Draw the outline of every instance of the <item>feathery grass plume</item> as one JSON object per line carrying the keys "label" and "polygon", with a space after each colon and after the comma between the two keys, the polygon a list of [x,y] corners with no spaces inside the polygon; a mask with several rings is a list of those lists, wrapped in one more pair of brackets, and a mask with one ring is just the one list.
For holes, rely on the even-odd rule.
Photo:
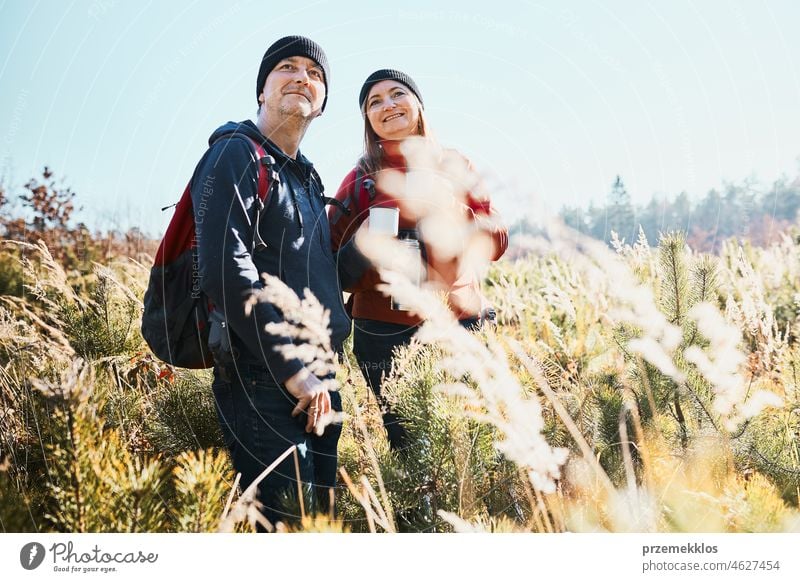
{"label": "feathery grass plume", "polygon": [[[44,323],[24,305],[24,301],[17,298],[0,297],[0,365],[20,364],[40,370],[46,368],[50,360],[57,360],[63,363],[70,361],[74,353],[65,337],[54,328]],[[54,332],[49,337],[45,335],[45,330]],[[4,302],[6,307],[1,306]]]}
{"label": "feathery grass plume", "polygon": [[[490,420],[502,434],[502,439],[495,443],[496,448],[508,458],[524,467],[534,487],[543,492],[555,491],[555,481],[560,475],[559,468],[567,458],[566,449],[553,449],[541,436],[544,424],[539,403],[533,398],[526,398],[514,376],[510,371],[505,354],[496,342],[488,349],[474,336],[458,325],[449,309],[431,292],[421,290],[402,274],[384,269],[378,269],[384,283],[378,289],[390,295],[426,319],[416,336],[420,342],[435,344],[446,350],[450,356],[445,365],[454,377],[468,376],[474,381],[483,409],[479,417],[483,421]],[[374,263],[379,265],[390,263],[395,242],[375,240],[374,244],[364,245],[363,250]],[[373,238],[366,235],[365,240]]]}
{"label": "feathery grass plume", "polygon": [[275,348],[288,360],[296,358],[303,362],[309,372],[321,378],[328,378],[322,381],[331,390],[337,389],[337,383],[328,377],[336,374],[335,354],[330,341],[330,314],[307,287],[301,300],[295,292],[278,278],[265,273],[262,277],[265,285],[248,299],[246,306],[247,314],[257,302],[267,302],[273,304],[282,312],[284,321],[280,323],[269,323],[264,327],[268,333],[291,338],[293,343]]}
{"label": "feathery grass plume", "polygon": [[[680,236],[666,236],[663,242],[669,243],[662,255],[662,264],[666,272],[664,276],[667,283],[665,293],[671,294],[672,298],[663,298],[663,304],[668,311],[672,319],[686,323],[687,305],[691,303],[691,299],[681,283],[686,278],[685,267],[682,263],[683,255],[683,244]],[[693,394],[695,403],[707,416],[708,412],[703,402],[704,397],[702,381],[690,373],[684,386]],[[654,347],[652,343],[639,344],[639,348],[645,347],[645,351],[639,351],[649,362],[657,366],[663,372],[669,372],[663,367],[664,359],[659,366],[659,359],[655,357],[655,353],[647,353],[649,348]],[[675,328],[670,346],[673,350],[678,347],[680,336],[679,329]],[[708,266],[701,263],[697,269],[706,272],[702,276],[707,283],[709,279]],[[683,371],[678,370],[679,376],[672,376],[677,382],[682,382],[685,376]],[[688,355],[695,355],[700,348],[689,350]],[[684,422],[679,419],[679,423],[684,426]],[[682,335],[686,336],[686,329]],[[752,401],[755,405],[758,400]],[[680,351],[677,356],[681,356]]]}
{"label": "feathery grass plume", "polygon": [[555,311],[563,314],[566,318],[567,324],[576,322],[577,315],[574,305],[568,292],[562,286],[555,284],[549,284],[541,289],[544,299],[552,306]]}
{"label": "feathery grass plume", "polygon": [[687,315],[696,320],[699,333],[710,341],[710,348],[705,352],[697,346],[691,346],[685,350],[684,354],[687,361],[696,365],[701,374],[710,382],[714,391],[713,410],[721,416],[727,430],[734,431],[741,422],[758,414],[767,406],[781,407],[782,401],[777,394],[762,390],[748,396],[744,377],[741,372],[746,360],[744,355],[739,351],[738,346],[742,339],[738,329],[726,323],[716,308],[708,303],[702,303],[693,307]]}
{"label": "feathery grass plume", "polygon": [[44,242],[40,240],[35,244],[18,241],[5,241],[31,253],[22,255],[20,261],[24,277],[26,296],[22,298],[1,298],[16,316],[31,322],[35,327],[43,342],[57,344],[52,347],[58,350],[54,355],[61,356],[61,365],[68,364],[74,355],[74,347],[66,330],[66,323],[63,317],[65,309],[82,310],[88,306],[89,302],[78,294],[68,280],[67,274],[62,266],[55,260]]}
{"label": "feathery grass plume", "polygon": [[[584,295],[591,295],[585,289],[600,289],[606,300],[597,307],[606,311],[596,322],[613,331],[613,338],[618,347],[607,346],[606,354],[617,353],[625,356],[625,362],[619,358],[597,357],[596,362],[605,364],[595,378],[587,377],[587,370],[570,380],[568,390],[563,391],[560,396],[572,417],[578,419],[582,433],[593,434],[601,439],[593,441],[606,452],[602,463],[616,479],[624,474],[617,419],[620,410],[623,387],[628,385],[627,375],[631,373],[639,409],[644,419],[653,419],[664,411],[677,396],[677,387],[687,379],[677,364],[678,350],[683,334],[681,328],[670,323],[658,307],[651,289],[640,283],[632,272],[628,262],[635,251],[619,242],[616,256],[606,246],[564,230],[559,224],[550,224],[541,245],[544,254],[554,253],[570,264],[585,280]],[[640,238],[636,252],[646,262],[653,264],[645,239]],[[582,384],[587,381],[596,387],[608,386],[611,390],[588,390]],[[653,265],[652,275],[656,276],[658,272]],[[607,428],[598,432],[598,426]]]}
{"label": "feathery grass plume", "polygon": [[[18,260],[20,265],[26,294],[21,297],[0,296],[0,301],[18,322],[26,322],[29,331],[27,348],[36,346],[36,352],[45,357],[49,351],[50,356],[65,364],[73,358],[74,351],[63,331],[63,322],[59,317],[60,305],[65,303],[80,304],[82,300],[67,282],[67,276],[63,268],[55,261],[44,243],[32,244],[19,241],[1,241],[5,245],[14,245],[24,252]],[[18,344],[19,336],[15,334],[5,339]],[[36,369],[43,369],[40,364]]]}
{"label": "feathery grass plume", "polygon": [[[796,301],[800,287],[800,245],[787,233],[783,233],[778,243],[766,248],[753,247],[746,242],[726,241],[721,252],[721,260],[725,267],[722,271],[722,281],[727,292],[743,303],[752,303],[758,306],[758,295],[763,296],[764,302],[771,308],[778,330],[785,330],[791,325],[796,331],[800,318],[800,307]],[[755,296],[749,301],[744,301],[747,294]],[[757,329],[755,322],[749,322],[751,329]],[[752,280],[751,275],[755,275],[757,280]]]}
{"label": "feathery grass plume", "polygon": [[463,519],[456,513],[448,512],[443,510],[439,510],[438,515],[444,520],[452,526],[455,533],[486,533],[486,530],[482,526],[475,524]]}
{"label": "feathery grass plume", "polygon": [[173,519],[178,532],[214,532],[217,526],[225,504],[226,498],[233,482],[233,474],[228,457],[222,450],[204,449],[204,450],[183,452],[176,460],[177,464],[173,471],[176,493],[172,510]]}
{"label": "feathery grass plume", "polygon": [[[586,243],[578,238],[565,242],[557,230],[554,236],[551,230],[551,242],[544,246],[547,252],[556,252],[582,271],[596,274],[591,278],[595,283],[610,280],[614,281],[614,285],[608,288],[609,302],[612,307],[629,302],[628,307],[633,314],[653,312],[653,304],[651,299],[650,305],[642,305],[635,309],[630,309],[630,304],[643,297],[643,295],[625,297],[625,293],[633,287],[619,283],[627,281],[623,273],[619,273],[614,265],[608,265],[605,257],[600,256],[602,251],[592,248],[591,243]],[[711,261],[705,261],[701,258],[692,265],[690,279],[694,282],[704,281],[709,284],[694,297],[689,296],[689,305],[704,295],[710,299],[713,295],[713,274]],[[686,328],[682,331],[676,327],[668,344],[671,350],[665,350],[674,360],[677,368],[682,359],[682,353],[678,348],[681,343],[681,336],[685,334]],[[656,316],[655,318],[639,317],[628,317],[631,324],[639,323],[642,327],[665,318]],[[659,430],[664,431],[667,427],[663,421],[663,416],[653,418],[652,430]],[[689,369],[688,379],[694,386],[697,382],[693,377],[698,375],[695,370]],[[663,334],[653,334],[656,338],[663,339]],[[693,321],[687,321],[688,329],[691,329]],[[570,391],[576,390],[576,386],[570,384]],[[615,311],[613,316],[618,316],[619,311]],[[609,426],[614,421],[609,417]],[[687,441],[686,446],[690,446],[692,441]],[[760,415],[757,419],[762,419],[766,415]],[[659,330],[659,326],[654,326],[655,330]],[[620,345],[627,345],[627,340]],[[703,398],[702,394],[696,396]],[[680,372],[685,373],[678,368]],[[679,376],[678,380],[683,378]]]}
{"label": "feathery grass plume", "polygon": [[67,275],[64,269],[53,257],[44,241],[40,240],[34,244],[21,241],[4,240],[2,244],[14,245],[22,249],[32,252],[33,256],[23,255],[20,260],[22,266],[24,279],[33,283],[27,288],[33,296],[40,298],[45,298],[48,291],[53,291],[59,296],[64,297],[67,301],[76,302],[80,299],[69,283]]}
{"label": "feathery grass plume", "polygon": [[626,260],[633,272],[637,277],[640,283],[653,287],[657,276],[658,266],[657,256],[652,251],[643,228],[640,224],[637,240],[632,244],[625,244],[623,240],[620,240],[618,234],[612,230],[610,243],[613,249],[622,257]]}
{"label": "feathery grass plume", "polygon": [[[433,293],[420,289],[402,274],[379,267],[379,272],[384,283],[377,287],[385,294],[390,295],[426,320],[416,335],[420,342],[439,345],[451,355],[446,365],[456,379],[466,374],[474,381],[485,410],[482,420],[490,419],[504,437],[496,443],[497,449],[513,461],[525,467],[534,486],[541,491],[552,492],[555,488],[555,480],[560,476],[559,467],[566,461],[567,451],[563,449],[553,449],[542,437],[544,422],[538,400],[524,396],[518,382],[510,370],[504,353],[495,342],[488,350],[477,338],[458,325],[451,312]],[[375,240],[375,244],[364,245],[362,251],[378,266],[390,263],[396,242],[379,240],[366,234],[365,241]]]}
{"label": "feathery grass plume", "polygon": [[[595,281],[607,281],[608,298],[610,311],[609,316],[615,324],[628,324],[632,330],[641,330],[640,336],[629,339],[626,346],[630,351],[638,354],[665,374],[679,383],[684,381],[684,375],[674,363],[674,353],[681,341],[682,335],[681,329],[668,320],[657,306],[651,290],[637,282],[625,262],[615,255],[603,244],[566,231],[557,223],[548,225],[549,244],[545,248],[573,261],[576,267],[585,271],[589,279]],[[680,273],[680,269],[675,264],[675,272]]]}
{"label": "feathery grass plume", "polygon": [[[691,279],[707,286],[693,294],[688,287],[689,275],[686,263],[688,258],[682,238],[678,233],[663,237],[664,248],[660,251],[661,265],[659,272],[661,295],[660,306],[673,321],[680,322],[680,326],[671,324],[655,305],[649,290],[643,289],[641,307],[621,319],[623,325],[617,328],[623,350],[638,354],[645,360],[641,364],[631,357],[638,393],[644,390],[647,395],[647,409],[652,410],[645,415],[667,413],[675,420],[681,445],[687,447],[693,431],[702,431],[709,422],[714,425],[714,416],[710,411],[710,387],[704,378],[684,361],[684,350],[688,342],[697,342],[698,338],[693,320],[687,317],[689,308],[697,297],[710,294],[713,276],[709,261],[697,260],[691,267]],[[625,274],[606,262],[603,270],[617,281],[624,280]],[[630,302],[630,298],[619,297],[618,288],[627,289],[627,285],[619,285],[612,290],[611,295]],[[598,251],[593,252],[602,265],[603,259]],[[671,382],[665,382],[658,372],[664,374]],[[644,337],[640,332],[643,327],[645,331]],[[655,366],[657,373],[648,366]],[[613,314],[619,318],[618,311]],[[593,245],[586,246],[593,250]]]}
{"label": "feathery grass plume", "polygon": [[143,265],[131,259],[115,260],[109,266],[98,263],[93,263],[93,269],[97,279],[103,279],[109,283],[111,287],[140,308],[143,308],[142,296],[146,289],[147,279],[149,272]]}
{"label": "feathery grass plume", "polygon": [[[445,364],[456,378],[468,374],[476,383],[486,411],[481,414],[483,420],[491,420],[503,434],[503,439],[496,443],[497,449],[509,458],[527,468],[532,482],[538,490],[553,492],[560,465],[566,460],[566,449],[553,450],[542,437],[543,422],[540,404],[534,399],[523,399],[519,384],[509,370],[502,350],[497,347],[491,352],[455,322],[451,311],[429,291],[419,290],[404,273],[392,270],[393,260],[402,247],[392,240],[382,240],[367,232],[360,233],[358,242],[363,251],[378,268],[384,283],[377,288],[405,305],[426,320],[416,336],[420,341],[445,346],[451,356]],[[407,189],[395,193],[403,205],[410,190],[427,204],[417,203],[416,214],[423,228],[426,223],[448,224],[446,231],[436,230],[436,237],[426,236],[426,229],[422,228],[423,237],[437,256],[452,257],[460,250],[461,242],[451,240],[442,233],[455,234],[455,238],[464,237],[457,227],[460,213],[453,203],[458,197],[444,178],[445,172],[431,172],[430,168],[438,158],[417,144],[405,153],[409,163],[405,184]],[[391,189],[399,184],[381,183],[384,189]],[[482,260],[488,261],[488,252]]]}
{"label": "feathery grass plume", "polygon": [[[291,338],[292,343],[279,345],[274,348],[288,360],[296,358],[304,363],[304,371],[318,377],[324,387],[331,391],[336,391],[339,387],[335,377],[337,369],[336,362],[336,355],[331,344],[330,314],[308,288],[305,288],[302,301],[296,293],[277,277],[264,273],[262,277],[264,286],[251,295],[245,305],[248,315],[257,302],[267,302],[273,304],[281,311],[284,321],[277,323],[267,323],[264,328],[268,333]],[[325,414],[314,430],[320,435],[327,424],[343,421],[343,415],[332,410]]]}
{"label": "feathery grass plume", "polygon": [[[14,242],[31,253],[22,257],[21,262],[25,279],[31,282],[25,287],[29,294],[27,298],[4,298],[7,305],[37,326],[44,337],[53,337],[83,358],[90,359],[130,353],[142,344],[137,325],[140,302],[130,290],[117,279],[109,268],[96,265],[94,275],[70,279],[62,267],[53,257],[43,242],[35,244]],[[90,293],[78,293],[87,289]]]}
{"label": "feathery grass plume", "polygon": [[749,246],[726,244],[723,248],[723,259],[728,267],[723,272],[725,284],[724,289],[727,295],[726,306],[726,318],[736,324],[741,330],[749,354],[748,367],[755,372],[770,372],[775,369],[783,351],[787,348],[789,336],[789,321],[781,329],[771,302],[767,299],[768,295],[767,280],[756,272],[756,267],[767,272],[775,268],[768,264],[773,257],[760,255]]}
{"label": "feathery grass plume", "polygon": [[62,366],[67,365],[76,354],[70,343],[69,339],[60,328],[61,323],[48,311],[30,303],[27,299],[8,296],[0,296],[0,304],[13,321],[16,329],[12,331],[10,326],[5,327],[13,333],[4,337],[0,337],[0,347],[3,358],[1,363],[20,362],[31,364],[37,369],[42,370],[56,364]]}
{"label": "feathery grass plume", "polygon": [[404,215],[414,220],[417,224],[421,238],[432,248],[438,259],[444,262],[457,259],[463,269],[469,269],[479,273],[485,270],[492,251],[492,244],[486,231],[494,225],[495,218],[476,215],[472,221],[466,209],[468,198],[483,200],[487,198],[483,181],[467,160],[455,150],[443,149],[430,140],[411,138],[404,140],[401,149],[407,161],[405,172],[385,170],[378,175],[378,187],[393,196]]}

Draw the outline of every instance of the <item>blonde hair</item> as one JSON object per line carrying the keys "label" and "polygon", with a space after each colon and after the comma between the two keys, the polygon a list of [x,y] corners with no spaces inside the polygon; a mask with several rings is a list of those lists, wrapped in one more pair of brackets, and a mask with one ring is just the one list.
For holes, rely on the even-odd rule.
{"label": "blonde hair", "polygon": [[[364,120],[364,151],[361,157],[358,161],[358,165],[364,173],[368,175],[376,173],[382,169],[384,152],[380,144],[381,140],[372,128],[366,112],[368,99],[365,99],[362,109],[362,116]],[[430,132],[421,103],[415,94],[410,91],[410,95],[416,102],[418,107],[419,113],[416,135],[431,138]]]}

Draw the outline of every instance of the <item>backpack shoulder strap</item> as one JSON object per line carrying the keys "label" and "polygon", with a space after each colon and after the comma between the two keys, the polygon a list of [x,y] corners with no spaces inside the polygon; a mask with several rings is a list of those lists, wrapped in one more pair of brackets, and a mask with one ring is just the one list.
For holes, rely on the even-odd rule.
{"label": "backpack shoulder strap", "polygon": [[[359,203],[365,209],[369,208],[376,196],[375,183],[374,179],[362,173],[360,177],[360,182],[357,191],[359,198]],[[366,203],[363,199],[362,190],[365,190],[367,194],[367,198]]]}
{"label": "backpack shoulder strap", "polygon": [[267,153],[263,146],[248,136],[245,136],[252,145],[255,151],[258,164],[258,196],[262,203],[263,207],[267,206],[269,196],[271,192],[269,185],[279,183],[279,178],[277,173],[273,168],[275,161],[273,157]]}
{"label": "backpack shoulder strap", "polygon": [[258,183],[257,191],[259,200],[266,206],[272,189],[270,186],[279,181],[278,175],[274,170],[275,159],[267,153],[263,145],[247,135],[239,133],[235,133],[230,135],[225,135],[219,139],[241,139],[247,142],[253,150],[257,161]]}
{"label": "backpack shoulder strap", "polygon": [[260,220],[261,214],[269,202],[271,192],[280,184],[279,174],[274,170],[275,159],[267,153],[263,145],[247,135],[241,134],[234,134],[224,137],[228,139],[245,139],[254,151],[257,162],[257,195],[255,216],[253,222],[253,241],[251,251],[253,252],[268,247],[260,234]]}
{"label": "backpack shoulder strap", "polygon": [[356,168],[356,172],[354,182],[354,188],[352,198],[357,214],[365,211],[369,208],[376,196],[375,181],[366,173],[360,163]]}
{"label": "backpack shoulder strap", "polygon": [[359,162],[356,168],[356,172],[354,181],[353,200],[357,214],[368,207],[368,204],[364,204],[362,198],[361,194],[364,178],[364,172]]}
{"label": "backpack shoulder strap", "polygon": [[274,169],[275,160],[271,155],[267,154],[263,146],[248,136],[245,136],[255,149],[257,161],[258,181],[257,191],[258,195],[253,231],[254,230],[252,252],[264,249],[268,246],[260,234],[260,222],[261,214],[268,204],[271,191],[279,185],[280,181],[279,174]]}

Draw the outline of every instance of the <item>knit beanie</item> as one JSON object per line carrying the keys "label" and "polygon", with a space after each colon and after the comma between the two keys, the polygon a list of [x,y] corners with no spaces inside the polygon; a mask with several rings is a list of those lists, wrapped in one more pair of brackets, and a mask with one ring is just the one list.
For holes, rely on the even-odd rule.
{"label": "knit beanie", "polygon": [[415,95],[419,100],[424,109],[424,104],[419,90],[416,84],[410,76],[400,71],[392,69],[381,69],[373,73],[367,78],[362,86],[359,96],[359,107],[363,112],[364,103],[372,87],[379,82],[386,80],[392,80],[397,81],[408,87]]}
{"label": "knit beanie", "polygon": [[324,111],[327,102],[330,73],[327,57],[321,47],[313,41],[303,36],[286,36],[273,43],[267,50],[262,59],[257,78],[256,94],[257,100],[262,91],[268,75],[282,59],[297,56],[306,57],[314,61],[323,69],[326,95],[320,110]]}

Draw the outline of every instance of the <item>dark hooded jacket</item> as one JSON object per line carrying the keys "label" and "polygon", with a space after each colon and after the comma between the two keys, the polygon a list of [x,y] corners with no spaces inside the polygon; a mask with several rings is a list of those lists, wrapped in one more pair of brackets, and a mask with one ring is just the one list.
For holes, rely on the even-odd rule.
{"label": "dark hooded jacket", "polygon": [[[263,136],[253,122],[246,121],[241,123],[229,122],[217,129],[209,139],[210,148],[196,168],[191,188],[195,217],[200,287],[223,315],[231,332],[231,342],[238,362],[265,365],[276,382],[281,383],[300,370],[303,364],[297,359],[286,360],[275,349],[277,345],[291,343],[290,338],[267,333],[263,328],[268,322],[282,322],[281,312],[270,303],[258,303],[249,315],[245,315],[245,301],[252,292],[263,287],[260,274],[267,273],[278,277],[300,296],[307,287],[329,312],[332,345],[337,349],[350,333],[350,321],[344,309],[337,274],[336,261],[332,252],[322,184],[312,164],[299,152],[295,160],[288,157],[274,144]],[[279,187],[272,190],[258,219],[258,231],[266,246],[257,249],[254,244],[256,223],[258,171],[254,148],[242,135],[248,136],[262,145],[275,160],[274,168],[279,178]]]}

